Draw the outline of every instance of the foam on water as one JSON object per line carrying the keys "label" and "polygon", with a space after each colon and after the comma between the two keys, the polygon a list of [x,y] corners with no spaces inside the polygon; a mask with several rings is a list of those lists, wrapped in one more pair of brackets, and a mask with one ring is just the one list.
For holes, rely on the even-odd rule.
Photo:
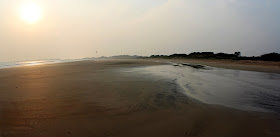
{"label": "foam on water", "polygon": [[170,78],[170,80],[176,80],[177,84],[181,86],[184,90],[187,96],[191,97],[205,103],[212,104],[216,104],[239,109],[252,111],[271,112],[276,112],[280,113],[280,74],[236,70],[207,67],[200,69],[196,67],[190,67],[190,65],[163,65],[159,66],[155,66],[138,68],[133,69],[132,71],[140,73],[145,73],[150,75],[154,75],[161,76],[166,78]]}

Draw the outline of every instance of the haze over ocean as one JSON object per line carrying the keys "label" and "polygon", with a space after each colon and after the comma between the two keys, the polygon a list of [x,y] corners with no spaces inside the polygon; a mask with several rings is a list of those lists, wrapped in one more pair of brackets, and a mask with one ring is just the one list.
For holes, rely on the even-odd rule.
{"label": "haze over ocean", "polygon": [[19,9],[26,1],[11,0],[7,1],[2,0],[0,3],[0,15],[1,19],[0,26],[0,62],[23,60],[34,60],[60,58],[77,58],[107,56],[127,54],[132,55],[171,54],[176,53],[188,53],[196,51],[202,51],[223,52],[232,53],[236,51],[241,51],[242,55],[251,56],[255,56],[272,52],[280,52],[279,44],[280,28],[280,0],[172,0],[120,0],[116,1],[112,0],[105,0],[101,1],[95,0],[91,1],[85,0],[60,0],[59,2],[54,0],[34,0],[43,12],[39,21],[31,25],[23,21],[20,17]]}

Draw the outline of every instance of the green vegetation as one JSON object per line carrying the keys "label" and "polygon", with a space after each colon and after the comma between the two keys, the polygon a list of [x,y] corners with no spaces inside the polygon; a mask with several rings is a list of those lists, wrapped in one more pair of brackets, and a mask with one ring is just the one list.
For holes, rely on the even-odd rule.
{"label": "green vegetation", "polygon": [[155,58],[168,59],[219,59],[238,60],[251,60],[270,61],[280,61],[280,54],[278,53],[270,53],[255,57],[255,56],[250,57],[242,56],[241,57],[241,52],[236,52],[232,54],[224,53],[216,53],[216,54],[212,52],[192,52],[194,53],[186,54],[181,54],[163,55],[152,55],[149,57],[145,56],[141,56],[133,55],[134,56],[128,55],[123,55],[107,57],[101,56],[103,57],[99,57],[99,59],[151,59]]}
{"label": "green vegetation", "polygon": [[239,60],[253,60],[270,61],[280,61],[280,54],[278,53],[273,53],[265,54],[260,56],[254,57],[255,56],[251,57],[241,56],[241,52],[235,52],[234,54],[220,53],[216,53],[216,54],[212,52],[195,52],[188,54],[181,54],[163,55],[153,55],[147,58],[156,58],[173,59],[222,59]]}

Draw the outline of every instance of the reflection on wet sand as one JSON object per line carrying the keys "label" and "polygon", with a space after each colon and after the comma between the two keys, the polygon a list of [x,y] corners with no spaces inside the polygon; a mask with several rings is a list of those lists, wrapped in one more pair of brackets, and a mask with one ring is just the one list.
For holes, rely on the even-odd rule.
{"label": "reflection on wet sand", "polygon": [[280,112],[280,102],[279,98],[280,94],[280,74],[267,73],[261,72],[255,72],[236,70],[216,68],[199,65],[195,64],[181,63],[182,65],[179,64],[175,65],[170,65],[154,66],[142,68],[137,68],[131,71],[142,73],[150,73],[150,74],[163,76],[171,79],[172,80],[176,80],[178,84],[182,87],[187,95],[200,101],[211,104],[217,104],[226,106],[245,110],[258,111],[265,111]]}

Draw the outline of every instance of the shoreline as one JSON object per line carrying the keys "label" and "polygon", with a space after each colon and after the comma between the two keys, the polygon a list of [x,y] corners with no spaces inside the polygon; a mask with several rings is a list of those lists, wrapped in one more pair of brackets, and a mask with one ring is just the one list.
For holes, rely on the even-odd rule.
{"label": "shoreline", "polygon": [[[272,73],[276,73],[280,74],[280,62],[268,61],[262,61],[242,60],[225,60],[205,59],[94,59],[80,60],[74,59],[70,61],[68,60],[62,60],[54,61],[38,64],[33,64],[21,65],[17,65],[10,67],[6,67],[0,68],[0,70],[2,69],[19,68],[24,67],[48,65],[66,63],[80,62],[91,61],[131,61],[135,60],[142,61],[146,61],[151,62],[155,61],[157,63],[161,63],[165,64],[169,62],[178,63],[184,63],[197,64],[204,65],[212,67],[228,69],[239,70],[250,71],[263,72]],[[27,62],[38,62],[36,61],[24,61]]]}
{"label": "shoreline", "polygon": [[10,62],[0,63],[0,70],[3,69],[15,68],[20,67],[36,66],[47,65],[51,64],[68,63],[80,61],[84,61],[86,60],[76,59],[70,59],[62,60],[60,59],[56,60],[52,59],[54,60],[36,60],[24,61],[20,61]]}

